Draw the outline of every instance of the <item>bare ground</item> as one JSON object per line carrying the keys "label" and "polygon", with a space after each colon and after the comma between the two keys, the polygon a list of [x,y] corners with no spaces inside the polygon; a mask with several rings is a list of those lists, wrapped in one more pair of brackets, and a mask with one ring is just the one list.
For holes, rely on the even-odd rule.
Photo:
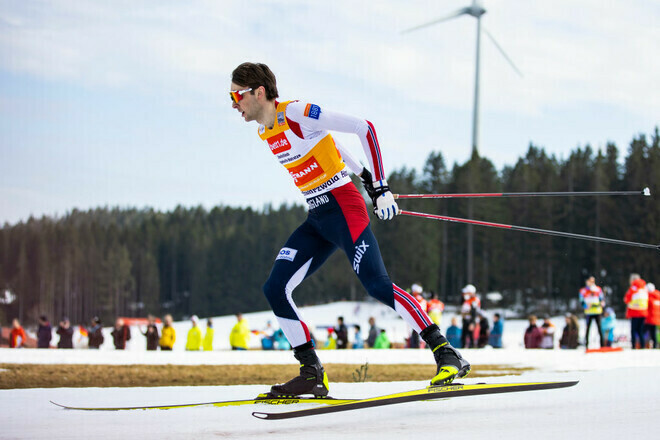
{"label": "bare ground", "polygon": [[[281,383],[298,374],[298,367],[294,365],[201,365],[193,366],[171,365],[118,365],[0,364],[0,389],[32,388],[83,387],[141,387],[164,386],[200,386]],[[384,365],[324,364],[331,382],[358,382],[367,381],[376,382],[426,380],[434,375],[436,367],[429,365],[416,365],[404,364]],[[473,365],[469,378],[473,378],[520,374],[531,369],[500,365]]]}

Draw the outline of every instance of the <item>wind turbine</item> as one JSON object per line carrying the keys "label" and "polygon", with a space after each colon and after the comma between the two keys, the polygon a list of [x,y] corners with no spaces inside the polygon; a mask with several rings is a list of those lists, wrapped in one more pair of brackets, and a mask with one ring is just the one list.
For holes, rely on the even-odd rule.
{"label": "wind turbine", "polygon": [[[474,17],[477,21],[476,58],[473,113],[472,136],[472,153],[473,157],[478,152],[479,138],[479,109],[480,75],[480,46],[482,29],[493,43],[498,50],[515,71],[522,77],[522,74],[502,48],[493,37],[481,24],[481,18],[487,11],[478,0],[473,0],[471,6],[466,7],[456,10],[448,15],[420,25],[405,30],[401,33],[407,33],[431,26],[460,16],[467,15]],[[467,247],[466,276],[468,284],[473,282],[473,271],[474,249],[473,238],[474,234],[472,225],[467,225]],[[468,217],[472,219],[473,207],[472,198],[468,202]]]}
{"label": "wind turbine", "polygon": [[405,30],[401,33],[407,33],[431,26],[460,16],[467,15],[471,16],[477,19],[476,58],[473,113],[472,136],[472,144],[473,152],[478,151],[479,137],[479,113],[480,79],[480,44],[482,31],[488,36],[498,50],[519,76],[523,77],[520,71],[494,38],[481,24],[481,18],[487,11],[478,0],[473,0],[472,5],[456,10],[448,15],[420,25]]}

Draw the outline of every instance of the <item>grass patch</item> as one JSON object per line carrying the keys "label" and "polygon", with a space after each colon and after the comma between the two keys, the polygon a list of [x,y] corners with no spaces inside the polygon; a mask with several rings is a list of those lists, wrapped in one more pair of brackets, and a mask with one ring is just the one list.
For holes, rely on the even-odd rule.
{"label": "grass patch", "polygon": [[[24,364],[0,364],[0,389],[76,387],[144,387],[167,386],[201,386],[282,383],[298,374],[298,365],[97,365]],[[389,365],[369,364],[367,381],[374,382],[429,380],[435,373],[435,367],[431,365],[399,364]],[[469,378],[489,377],[507,375],[517,375],[532,369],[498,365],[473,365]],[[355,382],[355,373],[364,366],[356,364],[324,364],[331,382]]]}

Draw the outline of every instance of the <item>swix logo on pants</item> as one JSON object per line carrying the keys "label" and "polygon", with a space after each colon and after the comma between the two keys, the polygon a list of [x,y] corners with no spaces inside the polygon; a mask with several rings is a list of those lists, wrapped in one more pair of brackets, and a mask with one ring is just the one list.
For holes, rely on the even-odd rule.
{"label": "swix logo on pants", "polygon": [[354,256],[353,263],[353,268],[356,273],[359,274],[360,263],[363,257],[370,245],[367,245],[363,239],[361,243],[354,247],[356,251]]}

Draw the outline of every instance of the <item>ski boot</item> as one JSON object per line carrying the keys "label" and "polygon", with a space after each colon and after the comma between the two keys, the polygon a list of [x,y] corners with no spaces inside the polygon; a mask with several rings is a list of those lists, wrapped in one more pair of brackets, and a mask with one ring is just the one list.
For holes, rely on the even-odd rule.
{"label": "ski boot", "polygon": [[285,383],[272,386],[269,396],[274,397],[295,397],[303,395],[311,395],[318,398],[327,397],[329,390],[328,379],[323,367],[314,350],[312,343],[309,342],[294,349],[294,356],[300,363],[300,375]]}
{"label": "ski boot", "polygon": [[437,366],[436,376],[431,379],[431,386],[440,386],[450,384],[454,379],[464,377],[468,375],[470,371],[470,365],[460,354],[455,348],[451,346],[446,338],[441,333],[437,325],[433,324],[422,331],[420,335],[431,349],[432,349]]}

